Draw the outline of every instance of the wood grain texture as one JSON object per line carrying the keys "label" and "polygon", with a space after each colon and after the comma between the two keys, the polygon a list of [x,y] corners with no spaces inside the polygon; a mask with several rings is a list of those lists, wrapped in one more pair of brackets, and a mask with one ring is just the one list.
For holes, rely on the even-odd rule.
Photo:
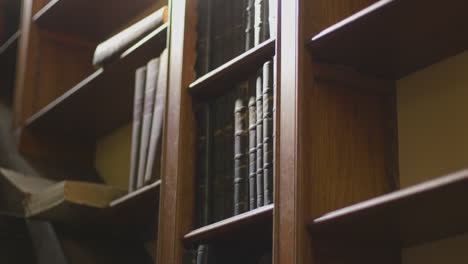
{"label": "wood grain texture", "polygon": [[[147,8],[151,6],[154,2],[150,0],[142,0],[134,1],[130,4],[126,1],[100,1],[98,2],[85,0],[53,0],[42,6],[43,8],[34,14],[33,20],[41,26],[53,31],[66,32],[69,34],[80,36],[81,38],[98,41],[102,41],[117,29],[142,12]],[[85,13],[86,19],[82,19]]]}
{"label": "wood grain texture", "polygon": [[272,221],[274,205],[270,205],[264,206],[247,212],[200,228],[192,231],[184,236],[184,243],[187,245],[196,244],[201,242],[206,243],[215,243],[221,241],[230,241],[237,240],[241,241],[246,238],[254,236],[253,234],[260,233],[271,233]]}
{"label": "wood grain texture", "polygon": [[224,94],[230,89],[232,89],[232,86],[226,85],[221,85],[224,83],[236,81],[243,76],[253,73],[259,69],[263,64],[275,54],[275,39],[270,39],[227,62],[199,78],[188,87],[191,94],[202,97],[211,97]]}
{"label": "wood grain texture", "polygon": [[194,67],[196,58],[196,41],[197,1],[189,0],[171,1],[170,12],[170,21],[179,21],[179,23],[170,23],[169,52],[169,71],[167,109],[166,118],[167,122],[165,127],[163,152],[165,156],[163,163],[162,176],[161,209],[159,241],[165,241],[159,246],[158,263],[182,263],[184,252],[181,237],[194,228],[195,174],[194,156],[195,152],[195,120],[192,107],[192,101],[187,88],[195,79]]}
{"label": "wood grain texture", "polygon": [[[67,93],[62,92],[58,98],[48,104],[26,121],[26,127],[36,134],[40,134],[44,137],[54,137],[58,136],[85,139],[93,141],[105,135],[111,131],[131,121],[133,105],[133,89],[128,89],[133,87],[134,77],[132,73],[136,68],[144,64],[148,60],[160,53],[165,48],[167,33],[167,25],[163,25],[123,53],[118,61],[96,71],[84,79],[78,81],[69,86],[71,89]],[[113,100],[108,100],[111,95]]]}
{"label": "wood grain texture", "polygon": [[466,199],[466,189],[468,185],[468,171],[464,170],[406,188],[334,211],[328,213],[311,221],[309,227],[313,235],[321,239],[354,242],[360,244],[393,244],[399,247],[406,247],[463,233],[468,231],[467,221],[468,215],[465,210],[461,210],[454,205]]}
{"label": "wood grain texture", "polygon": [[[461,52],[468,48],[468,37],[464,34],[460,34],[458,28],[466,25],[465,12],[468,8],[468,2],[461,0],[444,3],[437,1],[414,0],[410,1],[381,0],[368,8],[326,29],[313,37],[308,45],[315,58],[330,63],[351,66],[359,70],[388,78],[399,78],[424,67]],[[438,23],[441,19],[445,23]]]}
{"label": "wood grain texture", "polygon": [[[281,2],[281,9],[279,39],[280,74],[279,101],[280,116],[279,135],[279,165],[276,183],[275,203],[278,209],[275,214],[274,263],[373,263],[377,260],[398,260],[398,250],[376,250],[383,254],[372,257],[359,259],[359,254],[352,253],[366,250],[358,248],[354,251],[347,251],[345,247],[322,244],[306,232],[305,219],[329,210],[326,208],[339,208],[348,204],[354,200],[360,201],[390,191],[394,186],[393,175],[387,175],[387,168],[393,166],[393,160],[386,160],[387,143],[396,141],[392,133],[387,133],[385,124],[387,116],[385,109],[387,103],[386,96],[392,93],[393,83],[360,74],[351,70],[317,65],[313,60],[304,44],[309,35],[366,6],[372,1],[313,1]],[[327,254],[322,247],[330,249]]]}

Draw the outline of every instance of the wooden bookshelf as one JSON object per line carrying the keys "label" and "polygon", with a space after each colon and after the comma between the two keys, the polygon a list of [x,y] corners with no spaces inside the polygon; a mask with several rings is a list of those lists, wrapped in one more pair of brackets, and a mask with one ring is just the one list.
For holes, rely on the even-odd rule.
{"label": "wooden bookshelf", "polygon": [[16,59],[15,57],[11,55],[11,52],[15,52],[15,55],[17,49],[18,43],[21,33],[19,30],[16,32],[3,43],[0,47],[0,51],[1,61],[5,61],[9,60],[6,58],[11,58]]}
{"label": "wooden bookshelf", "polygon": [[108,0],[103,1],[81,0],[51,0],[33,16],[33,20],[42,27],[52,31],[56,31],[65,33],[89,40],[101,41],[110,36],[115,30],[129,22],[140,13],[151,6],[154,2],[150,0],[138,0],[130,2],[123,0],[114,1]]}
{"label": "wooden bookshelf", "polygon": [[199,78],[189,85],[189,91],[194,95],[203,97],[220,95],[231,87],[221,84],[236,80],[260,68],[262,64],[273,57],[275,53],[275,39],[270,39],[242,54],[236,57]]}
{"label": "wooden bookshelf", "polygon": [[464,34],[460,34],[459,28],[467,25],[465,9],[468,10],[468,2],[461,0],[444,2],[416,0],[407,1],[389,0],[381,0],[357,13],[325,29],[310,39],[308,46],[312,54],[317,59],[332,64],[351,66],[361,71],[387,78],[398,78],[458,53],[468,48],[468,37]]}
{"label": "wooden bookshelf", "polygon": [[331,212],[313,220],[309,225],[311,233],[318,239],[356,240],[360,243],[395,243],[402,247],[406,247],[468,232],[468,213],[454,205],[467,198],[468,180],[468,170],[458,172],[444,176],[362,202]]}
{"label": "wooden bookshelf", "polygon": [[239,236],[245,238],[245,233],[266,233],[271,232],[273,211],[274,209],[274,205],[268,205],[245,213],[202,227],[192,231],[184,236],[184,241],[186,244],[218,242],[222,241],[239,239]]}
{"label": "wooden bookshelf", "polygon": [[25,124],[27,128],[36,133],[50,137],[58,135],[73,138],[79,137],[94,140],[130,122],[132,117],[133,103],[134,71],[139,67],[145,65],[147,61],[158,55],[165,48],[167,33],[167,23],[153,32],[123,53],[120,59],[105,67],[99,69],[31,117]]}

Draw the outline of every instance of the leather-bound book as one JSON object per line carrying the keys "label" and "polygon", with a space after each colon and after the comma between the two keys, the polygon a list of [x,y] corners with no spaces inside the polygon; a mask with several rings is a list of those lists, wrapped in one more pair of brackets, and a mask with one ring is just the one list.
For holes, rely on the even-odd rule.
{"label": "leather-bound book", "polygon": [[212,41],[211,37],[212,25],[212,0],[200,0],[199,2],[197,32],[197,52],[196,71],[198,76],[201,76],[209,72],[210,68],[211,53]]}
{"label": "leather-bound book", "polygon": [[224,187],[224,218],[232,217],[234,210],[234,188],[233,184],[234,180],[234,117],[232,111],[234,107],[235,97],[233,92],[229,92],[226,96],[227,101],[225,107],[224,113],[225,125],[224,133],[225,139],[224,138],[225,150],[224,162],[225,164],[225,176],[223,185]]}
{"label": "leather-bound book", "polygon": [[269,38],[276,38],[277,32],[277,1],[279,0],[268,0],[268,22],[269,34]]}
{"label": "leather-bound book", "polygon": [[137,188],[141,188],[144,184],[145,172],[147,160],[148,149],[151,131],[154,100],[157,87],[157,83],[159,74],[159,57],[151,60],[147,63],[146,70],[145,92],[144,97],[143,114],[140,143],[140,149],[138,167],[138,173]]}
{"label": "leather-bound book", "polygon": [[161,161],[162,139],[166,105],[167,89],[168,60],[168,52],[166,48],[162,53],[159,60],[159,71],[157,81],[157,87],[154,101],[151,128],[148,154],[145,175],[145,185],[160,178]]}
{"label": "leather-bound book", "polygon": [[254,46],[258,46],[261,42],[265,40],[265,25],[266,21],[264,20],[265,16],[264,11],[265,13],[265,4],[267,0],[255,0],[254,5]]}
{"label": "leather-bound book", "polygon": [[213,123],[214,127],[213,136],[214,137],[213,144],[213,166],[214,170],[212,183],[213,193],[212,206],[213,204],[213,219],[215,222],[224,219],[224,189],[226,170],[225,158],[227,153],[225,151],[225,114],[226,96],[223,96],[216,99],[214,103],[213,117],[214,117]]}
{"label": "leather-bound book", "polygon": [[261,70],[256,73],[257,74],[256,79],[256,114],[257,118],[256,127],[256,134],[257,144],[256,148],[257,154],[256,153],[257,163],[257,170],[256,174],[257,180],[257,207],[260,207],[264,205],[264,190],[263,185],[264,187],[263,166],[263,119],[262,121],[263,113],[263,85],[262,76],[263,72]]}
{"label": "leather-bound book", "polygon": [[245,38],[245,50],[248,50],[254,47],[254,25],[255,21],[254,2],[256,0],[246,0],[247,6],[246,4],[246,8],[245,15],[246,13]]}
{"label": "leather-bound book", "polygon": [[93,58],[93,65],[98,67],[106,64],[120,56],[123,52],[135,44],[144,37],[156,29],[168,20],[168,11],[167,6],[165,6],[136,23],[101,43],[96,48]]}
{"label": "leather-bound book", "polygon": [[249,107],[249,210],[254,210],[257,206],[257,188],[256,183],[257,167],[256,150],[257,152],[256,124],[257,120],[256,115],[256,100],[253,96],[249,98],[248,109]]}
{"label": "leather-bound book", "polygon": [[248,136],[247,119],[247,106],[243,96],[239,96],[235,102],[234,112],[235,134],[234,147],[235,153],[234,162],[234,214],[236,215],[245,212],[248,207],[247,199],[248,191],[247,185],[248,163],[248,145],[247,140]]}
{"label": "leather-bound book", "polygon": [[264,205],[273,203],[273,88],[273,61],[267,61],[263,66],[263,156],[263,164],[264,186]]}
{"label": "leather-bound book", "polygon": [[129,186],[129,193],[135,190],[137,186],[138,168],[139,153],[141,130],[143,106],[144,91],[145,87],[146,71],[146,65],[137,69],[135,73],[134,101],[133,118],[132,130],[131,153],[130,169]]}

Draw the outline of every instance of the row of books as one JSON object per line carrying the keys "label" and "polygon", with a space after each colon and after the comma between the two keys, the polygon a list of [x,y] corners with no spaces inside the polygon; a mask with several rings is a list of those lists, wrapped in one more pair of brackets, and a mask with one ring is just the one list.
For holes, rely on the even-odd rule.
{"label": "row of books", "polygon": [[198,8],[197,41],[197,50],[196,73],[200,76],[219,66],[233,58],[254,47],[267,39],[276,37],[276,0],[200,0]]}
{"label": "row of books", "polygon": [[167,88],[168,60],[168,53],[165,49],[159,57],[151,60],[144,66],[137,69],[135,73],[135,87],[133,121],[130,172],[129,193],[160,178],[162,136],[164,120],[164,114],[166,106]]}

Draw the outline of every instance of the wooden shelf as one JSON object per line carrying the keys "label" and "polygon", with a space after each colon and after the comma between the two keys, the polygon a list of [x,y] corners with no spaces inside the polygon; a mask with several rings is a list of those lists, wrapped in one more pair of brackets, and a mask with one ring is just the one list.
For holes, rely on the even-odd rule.
{"label": "wooden shelf", "polygon": [[90,0],[52,0],[47,4],[33,16],[33,20],[42,27],[52,31],[56,31],[74,35],[90,40],[101,41],[107,38],[122,26],[130,21],[144,10],[154,4],[154,0],[135,0],[130,2],[126,0],[102,0],[98,1]]}
{"label": "wooden shelf", "polygon": [[206,74],[198,79],[189,86],[189,90],[192,94],[203,97],[223,94],[226,90],[231,88],[230,86],[220,85],[231,80],[236,81],[244,75],[260,68],[263,63],[275,55],[275,39],[270,39],[242,54],[238,56]]}
{"label": "wooden shelf", "polygon": [[26,121],[25,126],[33,132],[49,137],[63,136],[67,137],[94,140],[130,122],[132,118],[134,89],[134,73],[137,68],[144,65],[163,51],[166,45],[167,31],[167,23],[153,32],[122,54],[121,58],[117,61],[104,68],[99,69],[71,89],[38,112]]}
{"label": "wooden shelf", "polygon": [[119,237],[133,238],[145,240],[155,238],[156,232],[155,218],[158,214],[159,200],[160,180],[131,193],[125,195],[126,191],[106,185],[86,182],[70,181],[55,182],[41,178],[24,176],[8,170],[0,169],[2,187],[1,191],[6,194],[9,199],[0,203],[0,214],[51,221],[60,225],[82,230],[109,233]]}
{"label": "wooden shelf", "polygon": [[468,169],[428,181],[338,210],[327,214],[314,220],[309,226],[315,239],[332,239],[337,238],[341,241],[356,240],[360,243],[396,243],[404,247],[439,239],[463,233],[468,231],[468,213],[463,206],[468,197]]}
{"label": "wooden shelf", "polygon": [[243,236],[255,234],[255,232],[269,232],[271,233],[274,205],[272,204],[223,220],[200,228],[189,233],[184,236],[184,241],[187,245],[195,243],[210,241],[237,240],[239,235]]}
{"label": "wooden shelf", "polygon": [[388,78],[399,78],[424,67],[461,52],[468,48],[468,36],[459,30],[468,26],[466,15],[468,8],[468,2],[463,0],[444,1],[408,0],[404,1],[392,0],[382,0],[324,30],[312,38],[308,44],[312,55],[317,59],[327,63],[351,66],[361,71]]}

